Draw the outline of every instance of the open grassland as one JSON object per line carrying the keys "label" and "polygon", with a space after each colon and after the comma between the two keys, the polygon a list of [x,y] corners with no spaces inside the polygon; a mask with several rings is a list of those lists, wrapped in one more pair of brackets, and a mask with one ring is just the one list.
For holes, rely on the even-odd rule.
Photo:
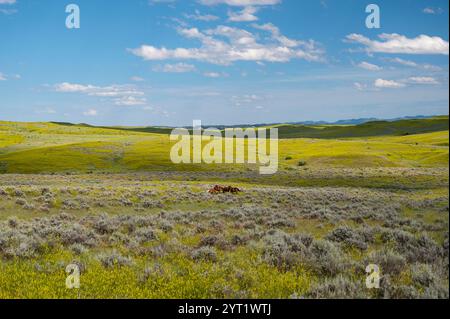
{"label": "open grassland", "polygon": [[[337,127],[318,127],[325,133],[321,136],[296,136],[280,140],[280,172],[272,176],[261,176],[255,166],[173,165],[169,158],[171,143],[167,135],[128,128],[101,128],[70,124],[0,122],[0,220],[0,298],[449,298],[448,261],[449,214],[448,172],[448,117],[411,123],[378,123],[354,127],[346,126],[334,138],[327,135]],[[368,290],[365,285],[367,264],[379,264],[382,276],[380,289]],[[81,270],[81,288],[76,290],[65,289],[67,264],[77,264]],[[242,189],[243,193],[211,195],[206,191],[215,184],[232,185]]]}
{"label": "open grassland", "polygon": [[[136,132],[126,130],[43,123],[16,123],[0,122],[0,173],[52,173],[121,172],[183,170],[188,171],[243,171],[256,170],[256,167],[240,165],[173,165],[169,156],[171,147],[175,143],[170,141],[168,135]],[[296,169],[300,160],[310,167],[332,167],[355,168],[378,167],[442,167],[448,164],[448,117],[446,120],[447,130],[439,131],[444,128],[443,119],[438,118],[434,120],[418,120],[411,130],[394,131],[402,135],[388,135],[393,130],[386,130],[384,121],[376,126],[378,130],[384,129],[386,135],[382,136],[333,138],[311,138],[280,139],[280,169],[285,170]],[[375,126],[368,123],[360,126],[346,127],[347,131],[353,129],[356,136],[363,126]],[[433,129],[438,131],[413,135],[404,135]],[[320,130],[329,130],[325,127]]]}

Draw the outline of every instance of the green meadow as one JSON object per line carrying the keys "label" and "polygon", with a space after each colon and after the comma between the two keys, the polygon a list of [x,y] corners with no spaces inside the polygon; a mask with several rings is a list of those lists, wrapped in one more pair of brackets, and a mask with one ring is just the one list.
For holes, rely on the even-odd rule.
{"label": "green meadow", "polygon": [[[181,170],[221,170],[225,167],[214,165],[173,165],[170,159],[170,150],[174,143],[170,141],[168,134],[147,133],[117,128],[99,128],[83,125],[73,125],[50,123],[20,123],[0,122],[0,173],[54,173],[119,172]],[[293,168],[301,161],[312,167],[341,167],[354,168],[377,167],[445,167],[448,163],[448,117],[438,117],[431,119],[390,122],[374,122],[356,126],[331,126],[311,127],[292,125],[279,126],[281,170]],[[227,170],[240,170],[253,168],[238,166],[228,167]]]}
{"label": "green meadow", "polygon": [[[359,125],[279,125],[279,172],[273,175],[260,175],[257,165],[173,164],[170,159],[170,129],[154,127],[96,127],[83,124],[0,122],[0,298],[448,298],[448,227],[449,120],[447,115],[428,119],[372,122]],[[373,290],[365,286],[367,264],[379,264],[382,273],[381,288]],[[66,289],[67,264],[77,264],[81,270],[80,289]],[[210,195],[207,191],[216,184],[237,186],[242,193]]]}

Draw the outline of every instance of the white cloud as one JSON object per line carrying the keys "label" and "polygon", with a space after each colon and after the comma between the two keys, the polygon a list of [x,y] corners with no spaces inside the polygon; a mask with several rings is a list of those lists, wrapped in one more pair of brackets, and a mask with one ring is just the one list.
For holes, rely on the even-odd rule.
{"label": "white cloud", "polygon": [[397,63],[405,66],[414,67],[418,67],[418,64],[412,61],[406,60],[399,58],[395,58],[393,59],[389,59],[389,61]]}
{"label": "white cloud", "polygon": [[222,76],[223,76],[223,74],[216,72],[206,72],[202,74],[206,77],[213,78],[218,78]]}
{"label": "white cloud", "polygon": [[235,95],[231,96],[231,101],[234,106],[237,106],[250,105],[260,101],[263,99],[262,97],[255,94],[246,94],[244,95]]}
{"label": "white cloud", "polygon": [[75,84],[66,82],[58,84],[57,83],[54,87],[57,92],[68,93],[79,93],[87,95],[112,99],[112,101],[115,105],[122,106],[142,105],[146,103],[146,100],[144,96],[144,92],[137,90],[135,87],[127,85],[114,85],[101,87],[92,85]]}
{"label": "white cloud", "polygon": [[424,70],[437,72],[438,71],[442,71],[442,68],[438,66],[429,64],[419,64],[413,61],[401,59],[402,58],[396,58],[392,59],[388,59],[388,61],[399,64],[404,66],[417,68],[424,69]]}
{"label": "white cloud", "polygon": [[272,39],[273,39],[277,41],[281,44],[287,47],[294,47],[304,44],[302,45],[307,45],[308,43],[307,42],[299,41],[287,38],[286,36],[282,35],[278,27],[277,27],[271,23],[267,23],[262,25],[254,24],[252,26],[257,29],[266,31],[272,34]]}
{"label": "white cloud", "polygon": [[374,82],[374,86],[377,88],[401,88],[405,87],[405,83],[404,85],[403,83],[391,80],[378,79]]}
{"label": "white cloud", "polygon": [[258,6],[271,5],[275,5],[281,3],[281,0],[199,0],[200,3],[204,5],[211,5],[226,4],[232,6]]}
{"label": "white cloud", "polygon": [[410,82],[416,84],[425,84],[436,85],[440,83],[434,78],[432,77],[411,77],[407,80]]}
{"label": "white cloud", "polygon": [[6,81],[6,76],[4,75],[0,72],[0,81]]}
{"label": "white cloud", "polygon": [[423,9],[423,13],[428,14],[434,14],[432,15],[440,14],[444,11],[443,10],[442,8],[438,8],[428,7]]}
{"label": "white cloud", "polygon": [[209,29],[202,32],[196,28],[186,29],[180,29],[179,33],[186,38],[195,39],[201,42],[201,46],[197,48],[184,48],[168,49],[164,47],[159,48],[149,45],[142,45],[141,47],[128,50],[135,55],[141,57],[145,60],[160,60],[171,59],[196,60],[223,65],[229,65],[236,61],[256,61],[279,62],[288,62],[292,59],[304,59],[310,61],[323,61],[323,50],[318,48],[314,41],[304,41],[292,40],[280,34],[279,30],[274,25],[259,26],[259,28],[271,32],[273,41],[266,43],[260,43],[255,35],[246,30],[221,25],[214,29]]}
{"label": "white cloud", "polygon": [[172,73],[186,73],[196,71],[196,67],[194,65],[183,63],[178,63],[174,64],[166,64],[162,66],[157,66],[152,69],[157,72]]}
{"label": "white cloud", "polygon": [[353,34],[347,35],[346,39],[350,42],[359,43],[364,45],[367,52],[372,53],[388,53],[411,54],[438,54],[449,55],[449,42],[439,37],[433,37],[426,35],[420,35],[415,38],[408,38],[402,35],[393,33],[395,34],[382,34],[378,37],[383,41],[372,40],[359,34]]}
{"label": "white cloud", "polygon": [[146,98],[142,97],[126,96],[115,99],[114,100],[114,104],[120,106],[130,106],[145,105],[147,102]]}
{"label": "white cloud", "polygon": [[[12,9],[8,8],[9,9],[4,8],[0,8],[0,13],[4,14],[9,15],[16,13],[17,11],[16,9]],[[0,0],[0,5],[11,5],[16,3],[16,0]]]}
{"label": "white cloud", "polygon": [[362,91],[367,89],[367,84],[359,83],[360,82],[356,82],[355,81],[354,86],[357,90]]}
{"label": "white cloud", "polygon": [[201,14],[199,10],[195,10],[195,14],[190,15],[188,14],[185,15],[186,18],[195,20],[208,22],[213,21],[219,20],[219,17],[214,15],[208,14]]}
{"label": "white cloud", "polygon": [[368,70],[373,71],[378,71],[382,70],[382,67],[364,61],[359,64],[358,63],[358,67]]}
{"label": "white cloud", "polygon": [[145,81],[145,79],[141,77],[137,76],[134,76],[129,79],[135,82],[141,82]]}
{"label": "white cloud", "polygon": [[254,14],[258,12],[258,8],[249,6],[251,7],[246,7],[240,11],[238,12],[234,12],[230,11],[228,12],[229,20],[229,21],[236,22],[245,22],[258,21],[258,17]]}
{"label": "white cloud", "polygon": [[83,113],[84,116],[96,116],[98,115],[98,111],[94,109],[90,109],[84,112]]}
{"label": "white cloud", "polygon": [[63,82],[55,85],[55,89],[57,92],[74,93],[83,93],[91,96],[106,97],[134,96],[141,96],[145,94],[138,90],[133,87],[126,85],[115,85],[100,87],[100,86],[77,84]]}

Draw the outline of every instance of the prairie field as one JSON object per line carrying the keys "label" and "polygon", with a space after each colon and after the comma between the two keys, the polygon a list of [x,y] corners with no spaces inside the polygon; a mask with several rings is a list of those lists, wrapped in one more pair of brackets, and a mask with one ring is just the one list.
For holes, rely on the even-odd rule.
{"label": "prairie field", "polygon": [[[307,298],[449,298],[449,143],[448,116],[428,119],[368,123],[355,126],[318,126],[280,125],[279,172],[273,175],[259,175],[258,166],[244,164],[238,165],[172,164],[169,155],[172,144],[166,128],[145,128],[97,127],[64,123],[36,123],[0,122],[0,298]],[[69,263],[78,265],[81,272],[79,289],[66,289],[66,267]],[[366,267],[371,264],[379,265],[381,277],[380,289],[366,288]],[[237,194],[208,194],[213,185],[231,185],[243,191]]]}

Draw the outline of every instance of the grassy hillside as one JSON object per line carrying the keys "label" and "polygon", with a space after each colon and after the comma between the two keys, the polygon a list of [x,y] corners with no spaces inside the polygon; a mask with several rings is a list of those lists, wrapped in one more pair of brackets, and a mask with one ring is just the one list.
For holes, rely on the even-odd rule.
{"label": "grassy hillside", "polygon": [[[345,138],[358,137],[381,136],[393,135],[394,136],[402,136],[448,130],[449,128],[449,120],[448,116],[440,116],[432,118],[400,120],[392,122],[390,121],[379,121],[369,122],[357,125],[307,125],[287,124],[275,125],[279,130],[279,137],[284,139],[287,138],[317,138],[324,139]],[[133,132],[161,134],[170,134],[172,129],[168,127],[125,127],[113,126],[111,127],[99,127],[102,129],[110,129],[114,131],[120,130],[132,133]],[[77,128],[97,128],[84,124],[76,125],[69,123],[53,123],[56,124]]]}
{"label": "grassy hillside", "polygon": [[[169,156],[172,145],[167,134],[144,133],[122,128],[102,128],[83,125],[75,125],[51,123],[30,123],[0,122],[0,173],[94,172],[167,171],[171,170],[184,171],[242,171],[253,170],[258,167],[227,165],[173,165]],[[306,162],[306,167],[346,167],[350,168],[379,167],[448,167],[448,117],[421,120],[410,120],[394,122],[376,122],[353,126],[325,126],[317,127],[295,126],[280,126],[281,136],[290,136],[280,140],[280,170],[297,169],[299,161]],[[309,138],[290,138],[304,135]]]}
{"label": "grassy hillside", "polygon": [[283,125],[277,126],[279,130],[279,134],[281,138],[320,138],[325,139],[344,138],[359,137],[382,136],[402,136],[448,130],[449,128],[449,121],[448,117],[444,116],[426,119],[402,120],[393,122],[383,121],[370,122],[354,126],[350,125],[344,125],[340,126],[336,125],[311,126],[299,125]]}

